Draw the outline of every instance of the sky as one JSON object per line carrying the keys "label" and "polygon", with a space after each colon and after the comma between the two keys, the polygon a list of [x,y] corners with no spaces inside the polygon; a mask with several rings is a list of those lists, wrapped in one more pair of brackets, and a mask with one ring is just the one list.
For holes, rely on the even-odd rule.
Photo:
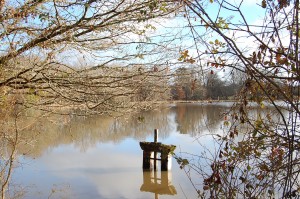
{"label": "sky", "polygon": [[[153,50],[157,52],[162,51],[162,53],[149,56],[138,56],[134,59],[129,60],[128,62],[137,63],[151,63],[155,62],[173,64],[179,67],[184,65],[184,63],[179,63],[178,60],[181,51],[188,49],[190,57],[196,57],[197,55],[194,45],[194,41],[190,32],[186,18],[180,17],[180,14],[175,17],[172,13],[169,18],[161,18],[139,23],[131,24],[133,25],[141,30],[145,30],[145,34],[140,35],[132,33],[122,36],[125,42],[125,38],[135,42],[143,41],[156,43],[161,45],[142,44],[145,53]],[[100,58],[107,57],[122,56],[122,52],[124,54],[144,53],[138,47],[139,44],[134,44],[130,45],[125,45],[125,47],[115,48],[108,49],[104,51],[95,52],[95,55],[100,55],[97,57],[92,55],[83,50],[82,51],[71,49],[66,49],[65,53],[60,53],[57,59],[60,59],[63,63],[80,66],[95,65],[99,62],[102,62]],[[244,0],[241,9],[245,15],[245,17],[250,24],[255,24],[260,23],[260,19],[264,14],[264,9],[260,9],[261,0]],[[220,16],[225,19],[229,17],[233,23],[239,23],[242,18],[235,13],[224,10],[221,10]],[[206,9],[209,15],[216,16],[218,12],[218,5],[216,1],[213,3],[208,3]],[[238,45],[251,46],[252,44],[252,40],[241,40]],[[242,0],[228,0],[228,2],[234,5],[238,5]],[[219,37],[214,34],[208,39],[213,41]],[[192,23],[196,24],[200,24],[199,18]],[[197,47],[202,49],[205,47],[199,43]],[[202,27],[199,31],[204,33],[205,29]],[[199,65],[199,61],[194,64]],[[208,2],[210,1],[206,0],[204,1]]]}
{"label": "sky", "polygon": [[[147,22],[142,22],[134,25],[142,30],[145,30],[145,34],[141,35],[130,33],[125,36],[132,41],[146,41],[146,38],[149,38],[148,42],[158,43],[165,47],[165,51],[167,58],[158,54],[150,56],[141,56],[136,59],[130,60],[134,63],[145,63],[154,61],[160,59],[169,59],[168,62],[171,63],[176,63],[176,65],[181,65],[177,62],[180,55],[180,51],[189,50],[191,56],[196,56],[195,50],[191,48],[193,48],[194,42],[190,34],[190,29],[186,27],[188,25],[186,19],[177,15],[176,17],[164,18],[151,20]],[[246,18],[249,19],[250,23],[255,23],[255,21],[259,19],[260,16],[263,16],[263,10],[258,7],[259,0],[245,0],[242,5],[243,5],[241,9],[246,13]],[[235,13],[230,12],[222,10],[220,15],[224,18],[228,18],[229,16],[233,16],[232,21],[238,23],[240,19]],[[215,2],[208,5],[207,9],[209,14],[213,16],[218,12],[218,6]],[[124,49],[123,53],[124,53],[133,52],[138,53],[138,44],[134,44],[132,45],[127,45]],[[156,49],[156,46],[143,44],[145,52],[149,51],[151,49]],[[114,50],[105,52],[105,55],[112,56],[117,52]],[[238,4],[240,1],[232,0],[228,1],[233,4]],[[77,56],[77,62],[82,62],[82,56]],[[163,42],[166,40],[170,40],[172,37],[176,38],[172,41],[168,42]],[[199,24],[199,20],[194,22]],[[204,31],[203,27],[200,31]],[[122,53],[120,50],[119,54]],[[170,16],[174,16],[173,14]]]}
{"label": "sky", "polygon": [[[219,10],[219,5],[216,0],[212,3],[207,3],[205,10],[214,22],[217,16],[221,17],[226,20],[227,23],[229,23],[229,27],[234,29],[242,27],[245,30],[245,26],[235,26],[235,24],[244,24],[244,19],[250,26],[250,30],[255,33],[261,30],[253,26],[258,25],[262,25],[262,20],[266,13],[266,9],[261,7],[261,1],[257,0],[230,0],[226,1],[230,4],[222,4],[232,10],[224,9]],[[257,48],[257,45],[255,45],[253,37],[249,37],[249,34],[245,31],[223,30],[222,32],[226,35],[231,38],[235,38],[235,42],[240,50],[245,50],[245,56],[250,56],[255,48]],[[217,33],[207,32],[208,29],[204,27],[200,27],[196,29],[197,34],[206,42],[215,42],[215,40],[224,41]],[[202,65],[202,67],[206,67],[207,59],[214,63],[214,59],[207,56],[206,57],[202,55],[200,61],[195,63],[196,64]],[[194,18],[193,14],[191,22],[194,25],[200,25],[201,23],[198,16]],[[198,42],[197,47],[200,51],[204,52],[206,48],[203,42]],[[189,50],[191,56],[195,57],[198,55],[195,49],[190,48],[194,50]],[[240,5],[241,14],[237,11],[232,11],[236,5]],[[229,49],[226,43],[224,50]],[[223,73],[224,69],[219,69],[219,72]],[[211,68],[207,70],[208,73],[211,69]],[[189,41],[192,42],[192,40]]]}

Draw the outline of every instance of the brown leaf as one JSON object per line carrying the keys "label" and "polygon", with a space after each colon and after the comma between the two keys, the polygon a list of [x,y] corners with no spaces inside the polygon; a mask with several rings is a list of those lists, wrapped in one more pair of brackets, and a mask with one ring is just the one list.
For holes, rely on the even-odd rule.
{"label": "brown leaf", "polygon": [[262,4],[261,4],[263,8],[266,8],[267,4],[266,6],[266,0],[262,0]]}

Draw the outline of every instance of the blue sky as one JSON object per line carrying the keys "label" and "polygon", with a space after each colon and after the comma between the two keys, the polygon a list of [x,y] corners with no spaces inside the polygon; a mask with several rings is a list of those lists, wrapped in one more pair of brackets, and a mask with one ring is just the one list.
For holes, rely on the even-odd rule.
{"label": "blue sky", "polygon": [[[196,56],[195,51],[193,48],[194,43],[190,34],[189,28],[184,28],[187,24],[187,20],[179,16],[167,19],[155,19],[155,20],[143,23],[133,24],[132,25],[141,30],[146,29],[146,35],[131,34],[125,35],[123,39],[127,38],[132,41],[146,41],[147,36],[149,38],[148,42],[155,42],[160,44],[163,46],[149,45],[143,44],[146,51],[151,49],[157,51],[163,49],[163,53],[149,56],[145,56],[131,60],[132,63],[141,63],[154,62],[160,59],[164,62],[175,63],[180,66],[180,63],[176,63],[180,55],[180,51],[187,49],[189,49],[191,56]],[[264,13],[264,9],[261,9],[257,4],[261,4],[261,0],[244,0],[241,8],[249,22],[255,24]],[[126,45],[123,49],[110,48],[112,49],[104,52],[95,52],[95,54],[100,54],[103,56],[101,57],[108,56],[122,55],[122,53],[138,53],[137,44],[130,45]],[[89,57],[88,53],[85,54],[84,51],[74,53],[74,49],[69,51],[69,53],[60,54],[59,59],[65,60],[66,63],[72,63],[73,65],[80,62],[84,62],[83,55]],[[232,21],[238,23],[241,18],[236,14],[222,9],[220,14],[224,19],[233,16]],[[212,16],[216,16],[218,12],[218,5],[215,1],[214,3],[208,3],[207,8],[208,13]],[[239,4],[240,0],[227,0],[231,3],[236,5]],[[89,64],[96,61],[96,56],[88,60]],[[175,40],[171,42],[165,42],[165,39],[170,39],[175,36]],[[38,24],[42,23],[36,19],[30,22]],[[145,28],[149,24],[153,25],[154,28]],[[214,41],[217,37],[216,36],[209,38]],[[166,37],[161,37],[162,34],[169,35]],[[203,27],[199,32],[206,31]],[[199,24],[201,22],[196,20],[195,24]],[[80,12],[78,9],[75,14]],[[6,45],[2,45],[3,48]],[[51,10],[50,7],[47,9]]]}

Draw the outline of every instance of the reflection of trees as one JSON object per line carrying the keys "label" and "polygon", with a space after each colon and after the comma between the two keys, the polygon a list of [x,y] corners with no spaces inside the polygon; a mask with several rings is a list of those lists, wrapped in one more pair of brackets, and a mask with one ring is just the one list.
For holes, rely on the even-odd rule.
{"label": "reflection of trees", "polygon": [[198,133],[202,133],[203,131],[208,130],[212,132],[216,131],[220,125],[220,122],[222,118],[222,113],[229,109],[225,106],[213,105],[188,104],[182,103],[173,108],[172,110],[176,112],[176,119],[175,119],[178,124],[178,131],[183,134],[190,134],[193,136]]}
{"label": "reflection of trees", "polygon": [[[101,116],[79,117],[74,117],[67,115],[50,116],[46,119],[45,117],[39,120],[35,117],[31,117],[27,116],[23,118],[22,122],[24,126],[31,123],[35,122],[35,125],[31,125],[30,127],[23,130],[21,135],[23,140],[27,140],[20,145],[20,153],[35,157],[40,155],[45,151],[63,144],[71,144],[83,151],[95,145],[100,142],[101,143],[112,142],[117,143],[127,138],[134,138],[139,140],[144,139],[150,134],[152,136],[154,128],[160,129],[159,137],[167,137],[171,131],[168,125],[169,121],[168,116],[168,109],[164,108],[159,109],[161,110],[143,112],[138,114],[131,114],[126,117],[114,119],[110,117]],[[37,113],[32,113],[30,114],[37,115]]]}
{"label": "reflection of trees", "polygon": [[[57,147],[61,145],[73,145],[83,151],[94,146],[98,143],[105,143],[110,142],[117,143],[127,138],[133,138],[139,140],[144,140],[148,135],[152,137],[154,128],[159,129],[159,138],[167,138],[173,132],[174,123],[177,123],[178,131],[183,134],[189,134],[193,137],[203,133],[208,130],[211,133],[217,133],[223,119],[223,113],[227,111],[230,107],[220,104],[186,104],[182,103],[170,108],[165,106],[153,111],[147,111],[129,115],[126,117],[114,119],[109,117],[102,116],[78,117],[74,117],[70,115],[53,115],[46,117],[40,117],[41,113],[34,111],[27,111],[26,114],[16,116],[14,115],[7,115],[4,120],[0,120],[1,124],[5,124],[0,131],[1,141],[0,139],[1,157],[0,164],[2,171],[2,176],[1,183],[13,167],[12,163],[17,161],[18,155],[24,155],[33,157],[37,157],[49,149]],[[271,111],[267,113],[274,118],[273,109],[267,109],[267,107],[262,111],[256,107],[253,107],[248,115],[253,117],[251,118],[256,121],[258,117],[266,117],[266,110]]]}
{"label": "reflection of trees", "polygon": [[[228,107],[222,105],[210,104],[206,105],[192,104],[182,104],[184,103],[168,108],[166,106],[154,111],[147,111],[129,115],[126,117],[114,119],[106,116],[75,117],[68,115],[50,116],[46,118],[41,116],[42,119],[38,119],[39,114],[36,112],[27,112],[26,117],[19,118],[20,134],[20,140],[18,153],[35,157],[39,156],[45,151],[58,146],[71,144],[83,151],[94,146],[98,143],[105,143],[110,142],[117,143],[127,138],[133,138],[139,140],[145,140],[147,136],[152,136],[155,128],[159,129],[159,138],[166,138],[171,134],[174,122],[177,123],[177,129],[180,133],[195,136],[208,130],[209,132],[214,133],[219,130],[223,117],[223,113],[227,111]],[[13,132],[6,128],[5,132]],[[175,121],[171,118],[175,114]]]}
{"label": "reflection of trees", "polygon": [[[131,114],[126,117],[114,119],[109,117],[102,116],[78,117],[73,117],[68,115],[62,116],[48,117],[48,120],[44,119],[26,130],[22,134],[22,138],[28,141],[21,145],[20,153],[35,157],[40,155],[45,151],[63,144],[71,144],[83,151],[99,143],[113,142],[117,143],[127,138],[134,138],[138,140],[144,140],[148,135],[152,136],[154,128],[159,129],[159,137],[164,138],[168,137],[172,130],[172,125],[174,121],[169,116],[175,112],[175,121],[178,125],[178,129],[180,133],[190,134],[193,136],[208,129],[212,132],[217,131],[220,125],[221,112],[225,112],[226,107],[214,105],[184,104],[179,104],[170,108],[163,107],[154,111],[147,111],[136,114]],[[36,120],[36,117],[25,117],[23,123],[27,123]]]}
{"label": "reflection of trees", "polygon": [[[1,124],[5,124],[0,131],[0,189],[0,198],[4,199],[5,197],[14,198],[16,194],[20,195],[23,194],[22,187],[13,187],[13,182],[11,182],[11,176],[14,167],[18,166],[18,161],[21,156],[37,157],[50,149],[63,145],[73,145],[81,150],[85,150],[99,143],[112,142],[119,142],[126,138],[131,138],[140,139],[144,138],[149,134],[153,135],[153,128],[156,127],[162,129],[160,136],[167,136],[171,131],[166,131],[168,122],[168,109],[161,109],[161,110],[130,115],[126,118],[121,118],[115,119],[103,116],[101,117],[73,117],[69,115],[50,115],[46,117],[40,117],[42,113],[35,111],[32,112],[28,111],[17,118],[14,116],[8,115],[0,120]],[[9,189],[14,193],[8,193]],[[14,120],[18,124],[16,127]],[[138,118],[144,118],[143,121]]]}
{"label": "reflection of trees", "polygon": [[17,159],[18,147],[23,141],[21,138],[20,132],[22,128],[20,128],[18,123],[19,115],[19,109],[17,106],[9,111],[6,109],[1,110],[0,115],[0,127],[1,125],[0,132],[0,194],[1,199],[10,198],[14,198],[21,197],[23,193],[22,191],[15,191],[19,189],[17,188],[12,192],[9,190],[15,185],[10,182],[14,167],[16,166],[15,163]]}

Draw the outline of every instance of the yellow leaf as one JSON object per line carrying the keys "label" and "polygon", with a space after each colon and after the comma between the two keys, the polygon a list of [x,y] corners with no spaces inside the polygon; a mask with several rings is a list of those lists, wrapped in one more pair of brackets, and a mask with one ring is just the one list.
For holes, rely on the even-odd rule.
{"label": "yellow leaf", "polygon": [[262,108],[266,107],[265,106],[263,102],[260,102],[260,107]]}

